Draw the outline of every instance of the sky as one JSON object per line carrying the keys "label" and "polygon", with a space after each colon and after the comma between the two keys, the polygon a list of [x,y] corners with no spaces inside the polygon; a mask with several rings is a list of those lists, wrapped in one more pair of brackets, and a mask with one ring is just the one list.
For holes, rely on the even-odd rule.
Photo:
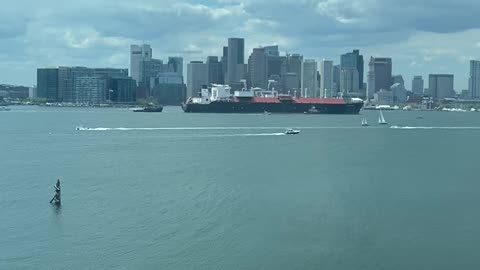
{"label": "sky", "polygon": [[129,44],[147,43],[152,45],[154,59],[165,59],[169,56],[184,56],[185,62],[193,60],[205,60],[208,55],[221,55],[229,37],[245,37],[246,60],[254,47],[278,44],[282,53],[302,53],[304,57],[318,60],[327,59],[339,62],[340,54],[359,49],[365,60],[365,71],[370,56],[393,57],[393,73],[403,75],[407,89],[411,88],[411,80],[414,75],[422,75],[428,88],[428,74],[435,73],[455,74],[455,87],[457,91],[468,88],[469,59],[480,59],[480,22],[478,15],[480,1],[474,0],[441,1],[435,0],[212,0],[198,1],[176,0],[91,0],[73,1],[41,0],[3,1],[0,11],[0,83],[36,85],[36,68],[52,66],[76,66],[129,68]]}

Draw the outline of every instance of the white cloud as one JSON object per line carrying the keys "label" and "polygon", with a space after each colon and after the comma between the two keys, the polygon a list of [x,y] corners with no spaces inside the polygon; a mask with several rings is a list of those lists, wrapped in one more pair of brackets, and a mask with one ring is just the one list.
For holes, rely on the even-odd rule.
{"label": "white cloud", "polygon": [[[171,54],[184,56],[186,60],[205,60],[206,55],[220,55],[228,37],[233,36],[246,37],[246,59],[252,48],[261,45],[279,44],[281,51],[304,53],[305,57],[318,59],[329,58],[338,62],[339,55],[358,47],[364,55],[367,63],[370,55],[392,56],[395,72],[405,74],[437,72],[442,66],[456,74],[456,83],[464,84],[467,63],[470,58],[480,58],[479,51],[480,21],[472,10],[480,10],[480,2],[473,0],[444,1],[418,0],[405,0],[401,2],[394,0],[208,0],[202,1],[170,0],[139,0],[135,1],[119,0],[84,0],[80,2],[47,0],[39,1],[18,0],[3,2],[0,17],[0,74],[12,83],[35,83],[35,67],[50,65],[123,66],[128,67],[128,44],[146,42],[152,45],[155,57],[164,58]],[[15,73],[10,70],[11,65],[31,71],[28,79],[23,77],[25,73]]]}

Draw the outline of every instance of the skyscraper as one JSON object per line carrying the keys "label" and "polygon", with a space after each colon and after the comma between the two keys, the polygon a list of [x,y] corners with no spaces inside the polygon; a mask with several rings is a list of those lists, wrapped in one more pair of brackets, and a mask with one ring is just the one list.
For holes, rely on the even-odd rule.
{"label": "skyscraper", "polygon": [[412,82],[412,91],[414,94],[418,96],[422,96],[423,95],[424,85],[424,81],[422,77],[423,76],[414,76]]}
{"label": "skyscraper", "polygon": [[196,97],[201,90],[203,86],[207,86],[208,82],[208,70],[207,65],[200,61],[191,61],[187,66],[187,97]]}
{"label": "skyscraper", "polygon": [[320,70],[321,79],[320,90],[320,97],[333,97],[335,90],[334,91],[333,68],[333,61],[329,60],[323,60],[321,61]]}
{"label": "skyscraper", "polygon": [[297,78],[297,83],[295,89],[300,89],[301,85],[301,74],[302,68],[303,56],[299,54],[287,54],[286,59],[286,68],[288,73],[295,73]]}
{"label": "skyscraper", "polygon": [[213,84],[223,84],[222,75],[221,77],[222,71],[222,65],[219,61],[217,56],[208,56],[206,61],[208,76],[208,85]]}
{"label": "skyscraper", "polygon": [[141,69],[142,61],[147,61],[152,59],[152,50],[149,44],[143,44],[141,45],[131,45],[130,52],[130,75],[133,79],[137,81],[137,84],[141,82],[143,82],[143,75]]}
{"label": "skyscraper", "polygon": [[301,90],[304,97],[318,97],[319,95],[318,89],[317,86],[317,63],[315,60],[311,59],[305,59],[302,65],[301,76]]}
{"label": "skyscraper", "polygon": [[240,80],[245,79],[244,45],[244,38],[229,38],[228,41],[227,69],[227,74],[226,83],[231,84],[238,83]]}
{"label": "skyscraper", "polygon": [[358,70],[356,69],[349,68],[345,68],[340,70],[340,91],[343,95],[348,96],[356,96],[360,95],[359,90],[359,83],[358,85],[359,77]]}
{"label": "skyscraper", "polygon": [[[169,57],[168,60],[168,66],[170,71],[182,76],[183,76],[183,58],[181,57]],[[164,70],[163,72],[165,72]]]}
{"label": "skyscraper", "polygon": [[439,99],[450,98],[454,96],[454,75],[452,74],[430,74],[429,77],[429,96],[435,99]]}
{"label": "skyscraper", "polygon": [[265,46],[265,48],[264,46],[265,52],[267,55],[268,56],[279,56],[279,52],[278,45],[273,45],[269,46]]}
{"label": "skyscraper", "polygon": [[358,72],[359,78],[359,80],[358,85],[359,83],[358,89],[363,89],[364,79],[364,64],[363,55],[360,55],[359,50],[353,50],[353,52],[341,55],[341,59],[340,66],[343,69],[356,69]]}
{"label": "skyscraper", "polygon": [[183,76],[177,73],[171,72],[163,72],[158,74],[154,81],[154,85],[151,91],[151,96],[157,100],[162,104],[175,105],[179,105],[186,100],[186,87],[183,80]]}
{"label": "skyscraper", "polygon": [[265,48],[254,48],[249,58],[248,63],[248,81],[251,87],[258,87],[263,89],[267,89],[267,56]]}
{"label": "skyscraper", "polygon": [[470,66],[469,87],[469,94],[470,98],[475,99],[479,99],[480,97],[480,61],[476,60],[471,60],[470,62]]}
{"label": "skyscraper", "polygon": [[372,97],[374,93],[380,90],[380,89],[389,90],[392,85],[392,59],[390,58],[371,57],[369,64],[369,72],[368,76],[369,82],[369,87],[368,85],[369,90],[368,97]]}
{"label": "skyscraper", "polygon": [[337,95],[340,91],[340,73],[341,69],[340,65],[334,65],[333,70],[333,88],[332,97],[336,97]]}
{"label": "skyscraper", "polygon": [[228,46],[224,46],[223,49],[223,54],[220,61],[221,61],[222,70],[221,77],[222,84],[227,84],[226,77],[227,77],[228,53]]}

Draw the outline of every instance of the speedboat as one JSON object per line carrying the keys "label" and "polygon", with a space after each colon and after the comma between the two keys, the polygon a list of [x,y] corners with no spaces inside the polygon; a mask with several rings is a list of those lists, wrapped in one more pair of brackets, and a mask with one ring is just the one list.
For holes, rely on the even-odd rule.
{"label": "speedboat", "polygon": [[300,130],[291,129],[287,129],[285,132],[286,135],[292,135],[299,134],[300,132]]}
{"label": "speedboat", "polygon": [[12,109],[5,107],[0,107],[0,111],[9,111]]}

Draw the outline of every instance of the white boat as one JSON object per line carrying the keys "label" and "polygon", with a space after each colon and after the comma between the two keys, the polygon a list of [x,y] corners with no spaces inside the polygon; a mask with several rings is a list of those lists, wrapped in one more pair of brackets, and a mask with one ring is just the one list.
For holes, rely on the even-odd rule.
{"label": "white boat", "polygon": [[0,111],[9,111],[12,109],[5,107],[0,107]]}
{"label": "white boat", "polygon": [[380,113],[378,121],[379,124],[388,124],[388,122],[386,122],[386,121],[381,110],[380,109]]}
{"label": "white boat", "polygon": [[286,135],[292,135],[299,134],[300,132],[300,130],[291,129],[287,129],[285,132]]}
{"label": "white boat", "polygon": [[363,118],[362,121],[361,125],[364,126],[369,126],[368,122],[367,122],[366,118]]}

